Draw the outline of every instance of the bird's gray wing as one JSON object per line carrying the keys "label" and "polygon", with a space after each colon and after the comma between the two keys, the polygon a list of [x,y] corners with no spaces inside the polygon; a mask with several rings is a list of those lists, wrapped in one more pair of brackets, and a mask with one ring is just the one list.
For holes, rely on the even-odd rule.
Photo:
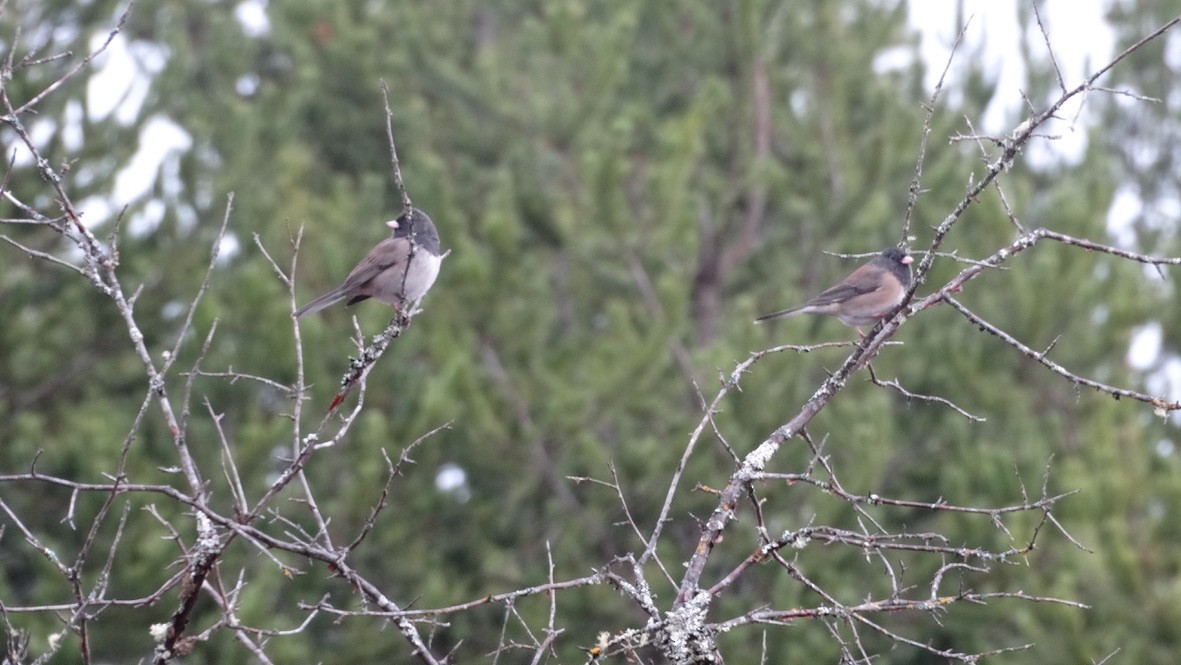
{"label": "bird's gray wing", "polygon": [[359,295],[372,296],[365,286],[385,271],[394,269],[399,265],[404,266],[409,256],[410,242],[405,238],[388,237],[376,245],[372,251],[354,267],[341,285],[340,290],[344,292],[355,292]]}
{"label": "bird's gray wing", "polygon": [[856,296],[872,292],[882,287],[883,269],[871,263],[860,267],[839,283],[822,292],[807,302],[801,307],[820,307],[844,302]]}

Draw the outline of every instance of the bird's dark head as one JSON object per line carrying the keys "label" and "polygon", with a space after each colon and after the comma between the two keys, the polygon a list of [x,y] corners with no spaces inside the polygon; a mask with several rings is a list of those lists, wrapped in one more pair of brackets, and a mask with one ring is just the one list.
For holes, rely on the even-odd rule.
{"label": "bird's dark head", "polygon": [[908,266],[915,260],[903,249],[895,247],[887,249],[881,253],[881,257],[885,258],[891,264],[903,266]]}
{"label": "bird's dark head", "polygon": [[885,250],[879,256],[874,259],[874,262],[895,275],[905,288],[909,288],[912,279],[910,266],[914,259],[903,249],[894,247]]}
{"label": "bird's dark head", "polygon": [[402,213],[398,218],[386,222],[387,226],[392,229],[394,238],[408,238],[413,237],[416,243],[421,244],[433,253],[439,253],[439,239],[437,230],[429,216],[421,210],[416,208],[411,208],[410,210]]}

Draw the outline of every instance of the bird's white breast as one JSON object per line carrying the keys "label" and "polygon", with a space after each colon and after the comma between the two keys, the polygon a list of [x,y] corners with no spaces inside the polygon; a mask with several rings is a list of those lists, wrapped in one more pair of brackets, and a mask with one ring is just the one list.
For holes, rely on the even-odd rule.
{"label": "bird's white breast", "polygon": [[442,258],[419,247],[411,261],[411,265],[405,277],[404,290],[404,296],[407,301],[412,302],[419,300],[425,295],[437,279],[441,266]]}

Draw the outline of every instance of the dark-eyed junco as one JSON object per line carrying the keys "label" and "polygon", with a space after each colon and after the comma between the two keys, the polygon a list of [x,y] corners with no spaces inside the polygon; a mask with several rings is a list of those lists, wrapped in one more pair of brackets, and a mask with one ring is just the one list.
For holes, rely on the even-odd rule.
{"label": "dark-eyed junco", "polygon": [[845,324],[854,327],[860,335],[859,326],[876,324],[898,306],[911,283],[911,265],[913,258],[900,248],[891,248],[883,251],[871,261],[857,269],[840,282],[824,291],[802,305],[756,318],[755,323],[807,313],[815,313],[835,316]]}
{"label": "dark-eyed junco", "polygon": [[347,306],[372,298],[390,305],[400,312],[406,305],[415,303],[423,297],[437,279],[442,259],[440,242],[436,227],[426,213],[416,208],[411,208],[409,216],[405,213],[385,224],[393,230],[392,236],[381,241],[357,265],[338,288],[309,302],[294,313],[296,319],[347,299]]}

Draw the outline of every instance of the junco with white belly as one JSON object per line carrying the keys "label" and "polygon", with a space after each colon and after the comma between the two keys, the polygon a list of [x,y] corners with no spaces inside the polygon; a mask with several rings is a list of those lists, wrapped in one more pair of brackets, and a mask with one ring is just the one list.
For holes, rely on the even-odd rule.
{"label": "junco with white belly", "polygon": [[412,207],[409,216],[405,213],[386,223],[393,231],[392,235],[378,243],[365,258],[360,261],[338,288],[309,302],[294,313],[295,318],[300,318],[347,299],[346,307],[371,298],[392,306],[399,312],[419,301],[433,285],[439,273],[442,257],[440,242],[436,228],[427,213]]}

